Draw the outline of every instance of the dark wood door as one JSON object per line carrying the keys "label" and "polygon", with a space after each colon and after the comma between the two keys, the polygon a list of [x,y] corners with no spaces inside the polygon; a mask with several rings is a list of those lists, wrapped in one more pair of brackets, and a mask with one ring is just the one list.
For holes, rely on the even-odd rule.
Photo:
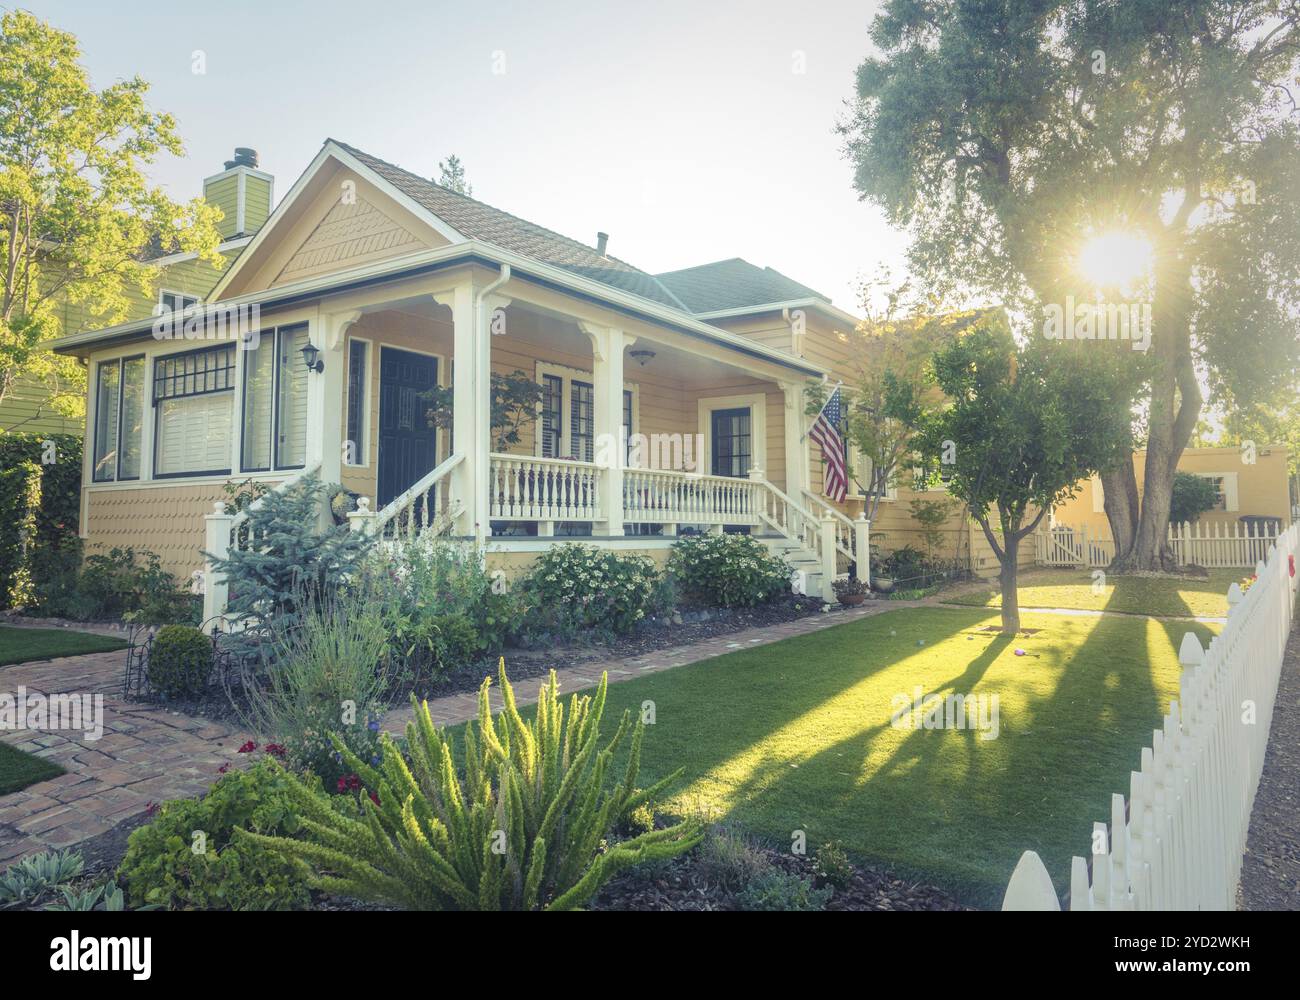
{"label": "dark wood door", "polygon": [[437,359],[428,356],[388,347],[381,347],[377,508],[381,509],[434,468],[437,462],[436,445],[437,430],[429,425],[426,414],[431,402],[423,395],[437,385]]}

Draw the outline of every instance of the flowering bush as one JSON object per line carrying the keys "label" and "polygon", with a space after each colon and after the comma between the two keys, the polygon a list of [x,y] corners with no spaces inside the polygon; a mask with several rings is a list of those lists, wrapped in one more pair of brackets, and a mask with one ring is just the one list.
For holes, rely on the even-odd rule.
{"label": "flowering bush", "polygon": [[749,607],[762,603],[790,590],[790,569],[784,560],[771,554],[761,542],[747,535],[726,533],[686,537],[673,544],[667,570],[676,579],[679,589],[696,603],[726,607]]}
{"label": "flowering bush", "polygon": [[531,628],[566,633],[582,630],[594,630],[620,634],[629,632],[648,616],[656,611],[662,594],[656,569],[652,561],[644,556],[603,550],[594,546],[571,543],[551,547],[535,562],[520,588],[533,608],[530,624]]}

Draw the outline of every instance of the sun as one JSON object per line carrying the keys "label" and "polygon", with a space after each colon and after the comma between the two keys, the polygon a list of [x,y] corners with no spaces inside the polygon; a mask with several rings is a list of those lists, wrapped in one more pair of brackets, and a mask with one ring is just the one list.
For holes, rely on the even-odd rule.
{"label": "sun", "polygon": [[1110,289],[1131,290],[1148,276],[1152,270],[1154,255],[1150,242],[1135,232],[1113,231],[1090,238],[1080,250],[1077,266],[1081,276],[1097,289]]}

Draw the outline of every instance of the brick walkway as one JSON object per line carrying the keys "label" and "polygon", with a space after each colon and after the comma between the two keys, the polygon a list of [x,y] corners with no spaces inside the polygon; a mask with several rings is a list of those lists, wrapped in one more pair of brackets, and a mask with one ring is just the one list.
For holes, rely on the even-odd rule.
{"label": "brick walkway", "polygon": [[[212,720],[193,718],[155,706],[125,701],[119,695],[126,654],[124,650],[15,665],[0,669],[0,691],[15,693],[20,685],[30,693],[102,693],[104,697],[104,735],[97,741],[86,740],[80,732],[0,731],[0,741],[61,764],[69,773],[0,797],[0,866],[30,852],[73,846],[145,811],[149,804],[201,794],[216,780],[220,765],[241,759],[236,750],[248,737]],[[924,602],[880,601],[772,626],[755,628],[681,647],[665,649],[623,659],[593,659],[556,671],[565,694],[596,684],[602,671],[608,671],[611,683],[688,664],[744,648],[762,645]],[[478,695],[467,693],[431,700],[429,709],[437,725],[451,725],[475,717]],[[388,712],[383,725],[390,731],[402,733],[412,714],[409,707]],[[522,705],[536,701],[538,680],[516,684],[516,699]],[[493,707],[500,708],[499,691],[493,686]]]}

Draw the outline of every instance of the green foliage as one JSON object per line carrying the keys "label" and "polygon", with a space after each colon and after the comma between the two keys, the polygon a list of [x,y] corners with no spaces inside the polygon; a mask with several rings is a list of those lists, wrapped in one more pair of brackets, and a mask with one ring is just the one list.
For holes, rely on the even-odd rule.
{"label": "green foliage", "polygon": [[85,325],[110,325],[126,317],[132,291],[151,298],[159,272],[148,259],[184,250],[218,265],[219,211],[198,198],[182,206],[168,198],[161,187],[150,184],[145,169],[161,154],[184,155],[172,116],[150,110],[144,100],[149,86],[138,77],[120,80],[96,91],[80,63],[81,52],[75,37],[22,10],[6,10],[0,18],[0,104],[6,125],[0,132],[0,403],[9,393],[19,372],[50,388],[55,408],[71,414],[84,394],[85,374],[75,360],[40,349],[40,343],[62,332],[68,304]]}
{"label": "green foliage", "polygon": [[669,557],[668,571],[684,594],[695,603],[726,608],[755,606],[790,591],[790,569],[784,560],[770,553],[760,541],[748,535],[720,533],[685,537],[673,544]]}
{"label": "green foliage", "polygon": [[337,736],[354,752],[369,761],[378,749],[377,721],[389,683],[390,634],[384,594],[364,580],[358,585],[317,597],[300,594],[293,603],[302,609],[297,619],[276,619],[261,639],[258,658],[244,658],[235,669],[243,698],[234,700],[242,707],[243,722],[249,730],[276,738],[285,747],[292,763],[321,777],[328,787],[347,772],[336,755],[332,740]]}
{"label": "green foliage", "polygon": [[830,887],[817,889],[807,879],[774,866],[769,866],[755,877],[737,896],[737,902],[741,910],[752,911],[821,911],[834,893]]}
{"label": "green foliage", "polygon": [[855,870],[841,844],[837,841],[828,841],[820,846],[814,854],[814,873],[819,881],[836,889],[844,889],[853,878]]}
{"label": "green foliage", "polygon": [[929,499],[918,497],[910,500],[909,507],[913,520],[919,525],[918,529],[926,546],[926,557],[933,558],[936,549],[942,544],[943,538],[942,528],[948,521],[957,505],[947,499]]}
{"label": "green foliage", "polygon": [[508,633],[519,626],[518,601],[488,574],[481,553],[473,544],[422,535],[375,554],[365,567],[386,595],[385,610],[389,617],[393,651],[409,679],[436,679],[471,665],[488,655],[501,652]]}
{"label": "green foliage", "polygon": [[312,474],[282,491],[266,493],[256,505],[250,506],[244,528],[252,542],[244,547],[232,548],[227,558],[214,560],[214,573],[228,581],[228,612],[252,629],[275,621],[278,625],[291,624],[303,613],[296,600],[305,594],[326,597],[355,572],[371,547],[366,537],[343,526],[321,524],[321,512],[326,499],[336,487],[325,486]]}
{"label": "green foliage", "polygon": [[72,435],[43,435],[0,432],[0,508],[8,515],[0,521],[0,607],[23,606],[37,612],[52,613],[46,606],[51,594],[57,595],[71,569],[74,579],[79,550],[71,562],[64,556],[65,547],[75,546],[79,513],[82,440]]}
{"label": "green foliage", "polygon": [[81,874],[84,867],[82,855],[71,851],[54,851],[30,855],[11,865],[0,877],[0,909],[24,906],[30,907],[55,890],[63,887]]}
{"label": "green foliage", "polygon": [[134,908],[149,905],[167,909],[284,910],[305,908],[309,900],[304,870],[298,865],[253,840],[232,840],[232,830],[239,828],[287,838],[300,831],[300,817],[292,792],[297,783],[267,757],[247,771],[232,771],[216,782],[202,799],[182,799],[163,803],[155,821],[130,833],[127,852],[116,874]]}
{"label": "green foliage", "polygon": [[472,196],[472,186],[468,183],[463,165],[458,156],[452,154],[445,160],[439,162],[439,176],[438,183],[442,186],[467,197]]}
{"label": "green foliage", "polygon": [[[506,451],[520,442],[523,429],[535,423],[539,415],[544,393],[543,387],[521,369],[507,374],[491,373],[490,427],[493,434],[495,451]],[[430,427],[450,427],[452,422],[454,395],[453,387],[440,385],[420,396],[429,405],[425,415]]]}
{"label": "green foliage", "polygon": [[197,628],[181,625],[167,625],[160,629],[151,642],[147,667],[148,682],[153,691],[168,699],[201,694],[206,689],[212,669],[214,656],[212,640]]}
{"label": "green foliage", "polygon": [[1213,482],[1207,478],[1184,472],[1174,472],[1170,521],[1176,524],[1197,521],[1201,513],[1214,509],[1217,504],[1218,496]]}
{"label": "green foliage", "polygon": [[132,619],[146,624],[197,623],[202,608],[194,596],[180,589],[175,578],[161,567],[160,558],[152,551],[113,547],[106,553],[97,553],[86,557],[76,584],[75,594],[68,602],[71,608],[79,612],[78,617],[94,620],[121,617],[134,613]]}
{"label": "green foliage", "polygon": [[[312,883],[323,890],[419,910],[562,910],[580,907],[611,877],[631,865],[671,857],[691,849],[700,837],[694,824],[688,822],[608,845],[605,841],[619,820],[662,791],[677,775],[635,792],[644,726],[625,713],[613,739],[602,748],[599,734],[608,681],[603,676],[595,694],[571,698],[566,721],[554,672],[543,688],[533,722],[523,722],[501,661],[500,676],[504,709],[494,722],[489,710],[489,679],[480,688],[478,719],[465,727],[462,779],[445,735],[434,728],[426,703],[416,706],[415,719],[407,727],[410,764],[386,736],[381,766],[373,768],[340,747],[346,762],[376,798],[363,797],[364,820],[348,818],[305,784],[291,778],[294,802],[302,811],[302,840],[243,832],[236,836],[310,864],[317,873]],[[605,779],[630,728],[632,733],[625,774],[611,786]]]}
{"label": "green foliage", "polygon": [[99,886],[78,891],[68,886],[61,886],[59,890],[63,901],[50,904],[44,908],[49,911],[66,912],[85,912],[99,910],[110,912],[120,912],[125,910],[125,899],[122,890],[114,884],[106,883]]}
{"label": "green foliage", "polygon": [[586,630],[616,634],[629,633],[657,609],[655,603],[661,592],[657,586],[658,574],[653,562],[645,556],[621,553],[578,543],[567,543],[550,547],[535,561],[519,587],[529,606],[527,626],[530,631],[567,635]]}

